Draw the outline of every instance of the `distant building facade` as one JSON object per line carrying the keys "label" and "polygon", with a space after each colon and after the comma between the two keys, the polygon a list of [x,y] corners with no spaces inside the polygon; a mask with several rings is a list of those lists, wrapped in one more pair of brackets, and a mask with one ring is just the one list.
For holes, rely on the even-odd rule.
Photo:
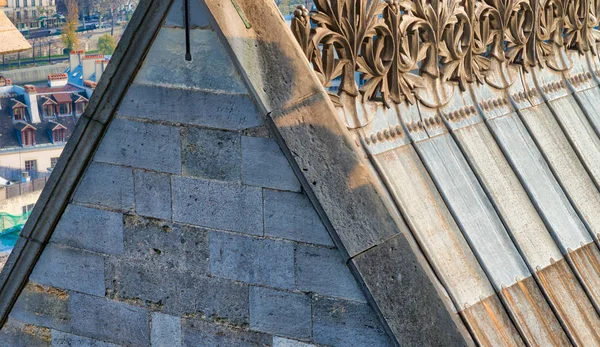
{"label": "distant building facade", "polygon": [[19,29],[35,29],[44,26],[45,20],[43,19],[55,15],[57,6],[56,0],[7,0],[7,6],[3,10],[7,16],[15,25]]}

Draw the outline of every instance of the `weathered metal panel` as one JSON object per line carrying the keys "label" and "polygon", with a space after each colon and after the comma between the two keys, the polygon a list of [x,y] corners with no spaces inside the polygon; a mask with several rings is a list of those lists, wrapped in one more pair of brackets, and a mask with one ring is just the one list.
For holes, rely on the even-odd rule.
{"label": "weathered metal panel", "polygon": [[481,123],[457,130],[454,133],[473,169],[488,192],[495,206],[528,264],[530,269],[549,266],[551,258],[561,259],[562,255],[519,181],[485,124]]}
{"label": "weathered metal panel", "polygon": [[416,144],[417,149],[428,170],[465,236],[497,290],[510,285],[521,279],[531,276],[528,269],[508,235],[489,200],[450,135],[443,135]]}
{"label": "weathered metal panel", "polygon": [[600,345],[600,318],[588,298],[585,292],[567,264],[566,260],[562,259],[539,271],[537,275],[542,287],[545,291],[548,299],[555,308],[567,331],[575,344],[583,346],[596,346]]}
{"label": "weathered metal panel", "polygon": [[508,159],[550,230],[562,253],[566,254],[568,249],[577,249],[582,244],[591,243],[592,239],[556,180],[534,142],[515,112],[508,115],[490,120],[489,125],[499,145]]}
{"label": "weathered metal panel", "polygon": [[[502,294],[505,300],[511,302],[518,312],[514,312],[516,324],[525,336],[534,336],[536,332],[531,330],[531,325],[526,322],[538,320],[546,325],[547,316],[554,314],[546,304],[538,307],[545,299],[541,292],[546,293],[549,303],[555,310],[556,315],[576,341],[594,341],[595,337],[593,330],[600,324],[600,320],[586,294],[569,267],[531,202],[487,128],[483,123],[455,130],[454,133],[466,156],[490,196],[517,246],[532,272],[538,271],[538,283],[542,292],[536,289],[533,279],[529,278],[503,290]],[[569,343],[566,335],[557,327],[556,331],[536,337],[526,337],[527,341],[535,340],[542,341],[546,345],[564,345]],[[555,339],[550,341],[544,341],[544,337]],[[550,318],[551,323],[556,322]]]}
{"label": "weathered metal panel", "polygon": [[525,346],[524,342],[508,316],[498,297],[495,295],[482,300],[475,305],[466,308],[461,314],[465,320],[474,338],[480,346]]}
{"label": "weathered metal panel", "polygon": [[[583,219],[583,221],[594,236],[600,232],[600,194],[563,132],[546,104],[530,108],[521,111],[522,116],[532,136],[536,141],[539,147],[563,188],[565,192],[569,197],[575,209]],[[570,247],[574,249],[579,247]]]}
{"label": "weathered metal panel", "polygon": [[[600,111],[598,105],[599,100],[600,102],[600,89],[596,88],[592,88],[583,91],[577,92],[576,95],[582,107],[586,110],[586,114],[591,124],[597,135],[600,135]],[[594,112],[589,112],[589,110],[594,110]]]}
{"label": "weathered metal panel", "polygon": [[595,243],[590,243],[575,250],[571,250],[567,256],[578,277],[596,308],[600,313],[600,251]]}
{"label": "weathered metal panel", "polygon": [[[556,117],[578,156],[583,163],[596,186],[600,186],[600,140],[587,118],[575,99],[571,96],[549,101],[555,111]],[[594,117],[600,118],[600,110],[597,106],[592,108],[586,107],[585,113]],[[600,100],[600,88],[594,88],[597,92],[597,100]]]}
{"label": "weathered metal panel", "polygon": [[413,148],[410,144],[375,156],[374,160],[403,215],[418,242],[447,289],[458,310],[462,309],[466,305],[473,305],[482,298],[493,295],[494,291],[455,222],[449,212]]}
{"label": "weathered metal panel", "polygon": [[563,330],[560,324],[556,320],[551,309],[547,304],[543,295],[538,288],[533,278],[529,277],[509,287],[503,289],[500,294],[506,304],[507,308],[511,311],[513,320],[527,344],[531,346],[566,346],[570,345],[568,337]]}

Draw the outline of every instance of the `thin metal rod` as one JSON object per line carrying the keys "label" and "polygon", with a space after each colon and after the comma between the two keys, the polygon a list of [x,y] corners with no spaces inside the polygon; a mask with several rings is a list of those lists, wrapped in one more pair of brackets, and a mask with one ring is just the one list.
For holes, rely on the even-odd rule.
{"label": "thin metal rod", "polygon": [[189,16],[190,18],[189,11],[189,0],[185,0],[185,5],[184,3],[185,9],[184,13],[185,19],[184,17],[185,23],[186,47],[186,52],[185,59],[186,61],[190,61],[192,60],[190,43],[190,27]]}

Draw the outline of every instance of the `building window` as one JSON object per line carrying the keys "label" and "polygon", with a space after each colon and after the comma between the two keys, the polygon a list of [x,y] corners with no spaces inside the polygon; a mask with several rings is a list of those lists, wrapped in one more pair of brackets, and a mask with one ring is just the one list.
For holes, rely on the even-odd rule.
{"label": "building window", "polygon": [[51,164],[51,168],[55,168],[58,161],[59,157],[55,157],[50,159]]}
{"label": "building window", "polygon": [[53,133],[53,142],[63,142],[64,140],[64,129],[57,129],[59,130],[55,130],[51,133]]}
{"label": "building window", "polygon": [[78,115],[80,115],[84,113],[86,106],[87,108],[87,103],[85,102],[80,102],[76,104],[76,111]]}
{"label": "building window", "polygon": [[50,104],[44,106],[44,112],[46,117],[52,117],[56,114],[55,107],[54,105]]}
{"label": "building window", "polygon": [[16,0],[16,7],[19,8],[20,6],[20,0]]}
{"label": "building window", "polygon": [[23,146],[27,146],[34,145],[35,143],[35,135],[33,130],[31,129],[24,129],[22,132]]}
{"label": "building window", "polygon": [[28,2],[29,1],[25,0],[22,2],[24,3],[24,7],[28,7]]}
{"label": "building window", "polygon": [[23,206],[22,209],[23,214],[26,214],[32,211],[35,205],[36,204],[28,204],[30,205]]}
{"label": "building window", "polygon": [[71,114],[72,113],[71,109],[71,105],[67,103],[63,104],[60,104],[59,107],[59,113],[63,115]]}
{"label": "building window", "polygon": [[36,171],[37,169],[37,161],[35,160],[28,160],[26,161],[25,162],[25,171]]}
{"label": "building window", "polygon": [[36,1],[34,0],[31,1],[31,6],[34,7],[36,7]]}
{"label": "building window", "polygon": [[16,107],[18,108],[14,108],[13,111],[14,119],[17,120],[23,120],[24,118],[24,108],[20,107]]}

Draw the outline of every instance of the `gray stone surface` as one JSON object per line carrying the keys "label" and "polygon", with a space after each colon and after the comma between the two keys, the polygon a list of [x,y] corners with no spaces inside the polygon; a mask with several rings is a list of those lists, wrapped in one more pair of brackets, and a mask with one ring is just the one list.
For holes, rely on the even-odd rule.
{"label": "gray stone surface", "polygon": [[302,339],[308,339],[312,336],[311,328],[312,324],[311,317],[311,306],[309,297],[304,294],[299,294],[286,292],[262,287],[253,287],[250,288],[250,328],[253,330]]}
{"label": "gray stone surface", "polygon": [[265,231],[266,235],[304,242],[329,246],[333,246],[333,242],[316,211],[306,196],[301,193],[284,192],[271,190],[264,190],[264,195]]}
{"label": "gray stone surface", "polygon": [[258,332],[254,332],[243,329],[235,329],[222,325],[206,322],[198,319],[188,318],[184,318],[182,321],[183,347],[260,347],[271,346],[272,338],[270,335]]}
{"label": "gray stone surface", "polygon": [[163,221],[135,216],[124,216],[124,242],[127,250],[124,256],[128,259],[139,261],[151,267],[179,270],[197,274],[206,274],[209,270],[209,258],[208,232],[204,229],[165,222]]}
{"label": "gray stone surface", "polygon": [[132,261],[125,261],[118,259],[112,259],[107,263],[106,274],[108,296],[121,300],[128,299],[139,300],[150,307],[161,310],[166,313],[179,316],[199,314],[208,319],[235,325],[247,324],[249,320],[248,315],[248,285],[222,278],[208,277],[174,269],[158,268],[147,263]]}
{"label": "gray stone surface", "polygon": [[52,330],[52,347],[119,347],[118,345],[81,336],[75,335],[61,331],[56,330]]}
{"label": "gray stone surface", "polygon": [[69,330],[70,326],[69,304],[67,292],[30,283],[22,292],[10,313],[10,317],[22,322],[39,326],[64,330]]}
{"label": "gray stone surface", "polygon": [[134,170],[135,198],[135,204],[136,212],[143,216],[148,216],[161,219],[170,220],[172,217],[171,190],[171,179],[170,175],[149,172],[138,170]]}
{"label": "gray stone surface", "polygon": [[60,247],[49,243],[44,250],[36,266],[30,276],[30,280],[36,283],[47,285],[63,289],[67,289],[98,296],[104,296],[105,292],[104,283],[104,258],[96,254],[72,248]]}
{"label": "gray stone surface", "polygon": [[178,317],[162,314],[155,311],[152,315],[151,342],[152,347],[180,347],[182,343],[181,328],[181,319]]}
{"label": "gray stone surface", "polygon": [[180,28],[167,28],[163,27],[160,31],[141,68],[135,79],[135,83],[148,84],[154,84],[195,89],[200,89],[231,93],[248,93],[239,73],[217,35],[215,31],[198,29],[190,31],[190,38],[192,61],[185,61],[185,45],[180,43],[185,42],[185,31]]}
{"label": "gray stone surface", "polygon": [[338,238],[344,246],[343,253],[345,258],[354,256],[409,228],[404,225],[399,226],[387,206],[388,200],[374,184],[376,176],[360,153],[355,150],[356,144],[344,126],[333,116],[336,111],[332,108],[329,96],[325,93],[319,93],[283,109],[275,111],[270,114],[281,138],[287,147],[307,183],[311,188],[310,194],[315,196],[335,230]]}
{"label": "gray stone surface", "polygon": [[235,133],[223,131],[187,127],[182,129],[181,134],[182,170],[184,176],[189,176],[227,181],[239,182],[241,172],[240,135]]}
{"label": "gray stone surface", "polygon": [[382,314],[385,318],[389,328],[396,337],[401,346],[422,345],[442,345],[461,346],[465,345],[465,341],[456,324],[461,324],[456,316],[451,316],[450,312],[446,307],[441,294],[435,288],[431,279],[426,277],[419,263],[413,257],[405,257],[413,251],[404,236],[400,235],[383,244],[355,257],[352,261]]}
{"label": "gray stone surface", "polygon": [[124,167],[111,165],[102,163],[93,162],[89,167],[86,172],[78,187],[73,200],[77,202],[100,205],[125,211],[129,211],[133,210],[134,204],[134,189],[132,169]]}
{"label": "gray stone surface", "polygon": [[244,136],[242,139],[242,177],[245,184],[283,190],[300,191],[300,184],[293,171],[287,159],[283,154],[277,143],[272,139],[249,137]]}
{"label": "gray stone surface", "polygon": [[241,236],[220,232],[211,232],[209,237],[210,243],[210,265],[211,273],[218,276],[255,284],[261,284],[274,287],[290,289],[294,287],[294,248],[291,243]]}
{"label": "gray stone surface", "polygon": [[[209,20],[210,14],[200,1],[191,1],[189,3],[191,16],[190,17],[190,28],[206,28],[210,26]],[[184,28],[185,27],[184,20],[184,0],[174,0],[165,20],[164,26]]]}
{"label": "gray stone surface", "polygon": [[297,246],[296,251],[296,285],[299,290],[313,292],[322,295],[363,302],[367,302],[355,279],[351,273],[337,249],[329,249],[304,246]]}
{"label": "gray stone surface", "polygon": [[[352,346],[370,346],[374,347],[393,346],[381,324],[376,316],[368,305],[360,303],[316,297],[313,302],[313,338],[315,342],[339,347]],[[453,344],[442,344],[439,346],[450,346]]]}
{"label": "gray stone surface", "polygon": [[32,326],[26,324],[9,318],[0,331],[0,347],[50,347],[51,333],[49,329]]}
{"label": "gray stone surface", "polygon": [[68,205],[51,238],[51,242],[59,243],[69,246],[107,254],[119,254],[123,252],[123,217],[121,213],[106,211],[74,205]]}
{"label": "gray stone surface", "polygon": [[275,336],[273,338],[273,347],[315,347],[315,345],[306,343],[281,337]]}
{"label": "gray stone surface", "polygon": [[72,332],[76,334],[103,341],[130,346],[148,346],[150,342],[150,336],[149,313],[144,309],[136,307],[123,303],[78,293],[71,293],[70,298],[70,312],[72,319]]}
{"label": "gray stone surface", "polygon": [[174,199],[173,204],[174,220],[178,222],[257,235],[263,235],[262,200],[262,192],[259,188],[243,186],[236,184],[200,180],[182,177],[174,177]]}
{"label": "gray stone surface", "polygon": [[237,130],[256,127],[262,125],[263,121],[257,111],[251,98],[244,95],[195,90],[170,88],[155,86],[133,84],[125,96],[119,109],[119,115],[147,119],[204,126],[212,128]]}
{"label": "gray stone surface", "polygon": [[180,135],[179,128],[171,126],[147,123],[116,118],[111,123],[94,157],[95,161],[117,164],[176,174],[181,172]]}

